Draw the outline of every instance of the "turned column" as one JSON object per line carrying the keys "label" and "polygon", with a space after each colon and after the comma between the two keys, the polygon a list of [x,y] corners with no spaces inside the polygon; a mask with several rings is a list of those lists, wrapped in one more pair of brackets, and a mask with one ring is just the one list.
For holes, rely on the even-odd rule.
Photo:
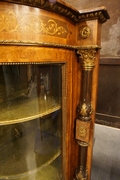
{"label": "turned column", "polygon": [[77,169],[75,173],[75,179],[73,180],[87,180],[87,152],[89,144],[90,135],[90,131],[91,115],[93,111],[91,99],[92,83],[92,78],[93,70],[95,66],[95,57],[97,52],[98,46],[87,46],[89,47],[84,47],[77,50],[77,54],[79,55],[79,61],[81,64],[82,69],[82,73],[81,90],[81,94],[79,103],[77,107],[77,112],[76,127],[76,132],[75,134],[77,142],[79,145],[79,164]]}

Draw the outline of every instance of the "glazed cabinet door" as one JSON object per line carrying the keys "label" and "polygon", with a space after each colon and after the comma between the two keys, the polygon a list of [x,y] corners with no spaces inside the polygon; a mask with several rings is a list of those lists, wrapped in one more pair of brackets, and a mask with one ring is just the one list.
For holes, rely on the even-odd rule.
{"label": "glazed cabinet door", "polygon": [[65,149],[63,140],[63,136],[65,136],[65,132],[63,126],[66,127],[66,120],[65,113],[66,109],[65,102],[63,98],[65,98],[65,90],[66,86],[65,77],[66,68],[64,63],[29,63],[25,64],[5,64],[0,66],[0,134],[0,179],[29,180],[54,180],[52,179],[58,180],[63,179],[67,176],[63,172],[64,168],[66,170],[65,159],[62,158],[67,158],[65,155]]}

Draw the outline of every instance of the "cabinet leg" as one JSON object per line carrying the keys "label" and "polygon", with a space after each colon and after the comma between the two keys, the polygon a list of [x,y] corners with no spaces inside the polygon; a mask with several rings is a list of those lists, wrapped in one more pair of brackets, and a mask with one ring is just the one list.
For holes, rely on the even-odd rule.
{"label": "cabinet leg", "polygon": [[79,162],[78,167],[75,173],[75,179],[73,180],[86,180],[88,179],[87,168],[87,154],[90,138],[90,125],[92,120],[91,117],[92,112],[93,112],[91,99],[92,91],[92,80],[93,70],[95,66],[95,62],[96,48],[92,47],[85,48],[79,49],[77,52],[78,55],[79,53],[79,58],[81,63],[82,73],[81,89],[81,93],[79,105],[78,104],[77,111],[76,128],[76,138],[77,142],[79,145],[80,152],[79,155]]}
{"label": "cabinet leg", "polygon": [[86,167],[87,159],[87,150],[88,146],[87,148],[88,144],[86,144],[88,143],[84,144],[84,147],[81,143],[81,142],[78,141],[78,143],[80,146],[80,164],[78,168],[77,170],[76,168],[75,175],[75,179],[73,180],[87,180],[87,165]]}

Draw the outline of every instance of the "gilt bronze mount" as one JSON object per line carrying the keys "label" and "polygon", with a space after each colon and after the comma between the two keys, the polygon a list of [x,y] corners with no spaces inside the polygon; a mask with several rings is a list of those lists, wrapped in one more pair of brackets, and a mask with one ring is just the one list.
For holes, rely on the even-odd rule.
{"label": "gilt bronze mount", "polygon": [[77,107],[77,111],[76,128],[76,138],[77,142],[79,145],[80,154],[79,155],[80,159],[79,160],[79,165],[76,171],[75,172],[75,179],[73,180],[86,180],[88,179],[87,170],[87,152],[89,144],[90,138],[90,126],[92,119],[91,120],[91,115],[93,111],[91,99],[92,83],[92,78],[93,70],[95,66],[95,62],[97,50],[100,48],[95,46],[91,47],[90,46],[88,47],[79,48],[77,51],[78,56],[79,54],[79,62],[81,63],[82,71],[81,91],[81,95],[79,103]]}
{"label": "gilt bronze mount", "polygon": [[84,39],[88,38],[90,36],[91,32],[90,28],[86,26],[84,27],[80,30],[80,37]]}

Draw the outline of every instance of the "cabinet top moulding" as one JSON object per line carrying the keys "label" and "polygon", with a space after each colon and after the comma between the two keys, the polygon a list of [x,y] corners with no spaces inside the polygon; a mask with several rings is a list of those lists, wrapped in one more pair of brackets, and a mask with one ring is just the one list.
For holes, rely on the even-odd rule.
{"label": "cabinet top moulding", "polygon": [[77,23],[88,20],[97,19],[102,23],[106,22],[108,18],[109,19],[110,18],[108,13],[106,9],[106,7],[102,6],[97,8],[91,9],[80,10],[80,11],[71,6],[67,3],[61,0],[3,0],[0,2],[5,2],[17,4],[31,6],[31,7],[35,7],[46,10],[50,11],[65,17],[72,21],[73,23]]}

